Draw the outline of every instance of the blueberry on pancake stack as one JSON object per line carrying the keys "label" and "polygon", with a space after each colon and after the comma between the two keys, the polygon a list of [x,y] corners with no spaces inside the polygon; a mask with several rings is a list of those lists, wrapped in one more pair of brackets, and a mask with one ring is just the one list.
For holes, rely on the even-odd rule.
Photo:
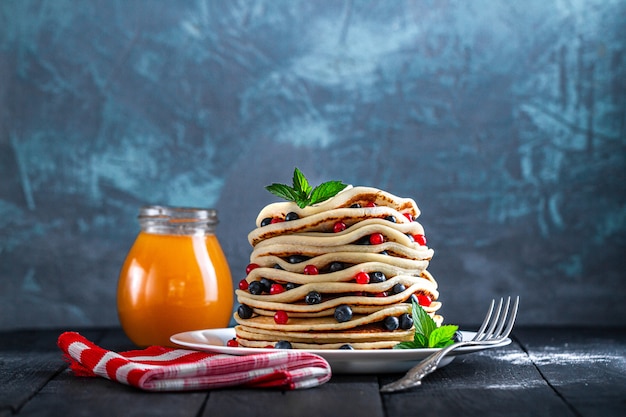
{"label": "blueberry on pancake stack", "polygon": [[247,236],[253,248],[245,278],[240,283],[236,295],[240,305],[235,314],[237,343],[245,347],[285,347],[309,349],[378,349],[391,348],[400,342],[413,340],[414,329],[411,314],[411,301],[415,299],[439,326],[444,318],[436,314],[440,307],[436,281],[426,269],[434,251],[427,246],[423,227],[416,220],[420,213],[414,199],[398,197],[376,188],[349,186],[337,181],[326,182],[313,189],[296,167],[292,187],[276,183],[266,187],[270,192],[292,201],[269,204],[258,215],[255,229]]}

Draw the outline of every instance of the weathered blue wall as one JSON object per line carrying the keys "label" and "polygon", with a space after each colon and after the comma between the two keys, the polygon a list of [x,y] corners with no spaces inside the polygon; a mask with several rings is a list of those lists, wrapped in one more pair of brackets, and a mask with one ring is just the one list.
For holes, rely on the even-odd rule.
{"label": "weathered blue wall", "polygon": [[430,268],[438,280],[448,322],[478,321],[489,298],[511,293],[523,295],[522,323],[626,323],[625,285],[626,221],[626,2],[618,0],[440,1],[304,1],[150,1],[146,0],[56,1],[3,0],[0,11],[0,328],[102,325],[116,324],[115,291],[118,271],[138,229],[135,217],[139,206],[150,203],[218,207],[221,219],[218,232],[237,282],[241,278],[251,249],[245,239],[261,206],[275,199],[262,188],[272,182],[288,182],[296,165],[315,183],[335,178],[357,185],[370,185],[415,198],[423,212],[421,222],[436,253]]}

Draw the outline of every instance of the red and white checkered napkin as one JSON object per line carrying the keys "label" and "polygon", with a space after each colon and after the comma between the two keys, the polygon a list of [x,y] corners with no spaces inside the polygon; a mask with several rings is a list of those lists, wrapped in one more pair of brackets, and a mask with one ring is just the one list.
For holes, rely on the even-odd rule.
{"label": "red and white checkered napkin", "polygon": [[236,356],[157,346],[152,346],[145,349],[116,353],[97,346],[76,332],[65,332],[58,337],[58,345],[69,362],[70,367],[77,376],[98,376],[150,391],[176,391],[199,390],[235,386],[289,389],[297,389],[314,387],[323,384],[331,378],[331,367],[325,359],[312,353],[294,350],[277,350],[273,352],[242,356]]}

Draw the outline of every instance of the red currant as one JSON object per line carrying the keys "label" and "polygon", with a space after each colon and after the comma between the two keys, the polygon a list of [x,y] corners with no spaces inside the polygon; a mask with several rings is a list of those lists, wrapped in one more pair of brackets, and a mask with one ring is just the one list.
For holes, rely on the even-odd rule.
{"label": "red currant", "polygon": [[381,234],[383,233],[372,233],[374,234],[370,235],[369,240],[370,244],[375,245],[382,244],[384,241],[384,236]]}
{"label": "red currant", "polygon": [[286,220],[279,218],[271,218],[273,219],[269,222],[272,224],[283,222]]}
{"label": "red currant", "polygon": [[425,236],[421,234],[415,234],[417,235],[413,235],[414,241],[419,244],[419,245],[424,246],[426,245],[427,241]]}
{"label": "red currant", "polygon": [[418,303],[422,306],[427,307],[431,305],[432,301],[432,299],[427,295],[419,294],[418,296],[417,294]]}
{"label": "red currant", "polygon": [[403,213],[404,216],[411,222],[413,221],[413,217],[412,214],[408,213]]}
{"label": "red currant", "polygon": [[281,284],[273,283],[275,284],[271,284],[270,290],[270,294],[272,295],[279,294],[285,291],[285,289]]}
{"label": "red currant", "polygon": [[304,269],[304,274],[307,275],[315,275],[319,274],[319,272],[318,268],[314,265],[306,265]]}
{"label": "red currant", "polygon": [[376,206],[375,202],[368,202],[365,207],[371,208],[376,207]]}
{"label": "red currant", "polygon": [[338,233],[345,230],[347,228],[346,224],[340,221],[339,221],[335,223],[333,227],[333,231],[334,233]]}
{"label": "red currant", "polygon": [[244,291],[248,289],[249,284],[248,283],[245,279],[243,279],[239,282],[238,287],[239,289]]}
{"label": "red currant", "polygon": [[370,282],[370,278],[368,274],[365,272],[359,272],[356,276],[355,278],[357,283],[360,284],[367,284]]}
{"label": "red currant", "polygon": [[238,341],[234,338],[229,340],[228,340],[226,344],[229,347],[238,347],[239,345]]}
{"label": "red currant", "polygon": [[375,297],[387,297],[387,292],[380,292],[375,294]]}
{"label": "red currant", "polygon": [[276,312],[274,316],[274,320],[276,324],[285,324],[287,323],[289,318],[286,312],[281,310],[280,310]]}
{"label": "red currant", "polygon": [[260,267],[258,264],[254,263],[251,263],[247,265],[246,270],[246,274],[248,274],[253,270]]}

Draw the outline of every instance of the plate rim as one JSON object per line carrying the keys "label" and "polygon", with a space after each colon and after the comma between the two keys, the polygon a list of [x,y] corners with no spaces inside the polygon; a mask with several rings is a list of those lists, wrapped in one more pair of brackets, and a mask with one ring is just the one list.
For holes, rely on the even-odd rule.
{"label": "plate rim", "polygon": [[[186,348],[224,354],[230,354],[239,356],[273,352],[276,348],[264,348],[230,347],[225,345],[225,341],[236,336],[234,327],[224,327],[226,328],[205,329],[180,332],[171,336],[170,341],[175,344]],[[387,361],[397,361],[420,360],[442,348],[420,348],[418,349],[359,349],[353,350],[331,349],[297,349],[301,351],[316,354],[328,360],[338,361],[365,360],[371,359]],[[447,356],[453,357],[482,350],[506,346],[511,343],[511,339],[507,337],[503,342],[493,345],[459,347]],[[219,345],[201,341],[201,340],[194,341],[199,335],[206,340],[206,335],[211,335],[221,340],[224,345]],[[476,332],[461,330],[465,340],[470,339]],[[191,341],[183,340],[190,337]]]}

